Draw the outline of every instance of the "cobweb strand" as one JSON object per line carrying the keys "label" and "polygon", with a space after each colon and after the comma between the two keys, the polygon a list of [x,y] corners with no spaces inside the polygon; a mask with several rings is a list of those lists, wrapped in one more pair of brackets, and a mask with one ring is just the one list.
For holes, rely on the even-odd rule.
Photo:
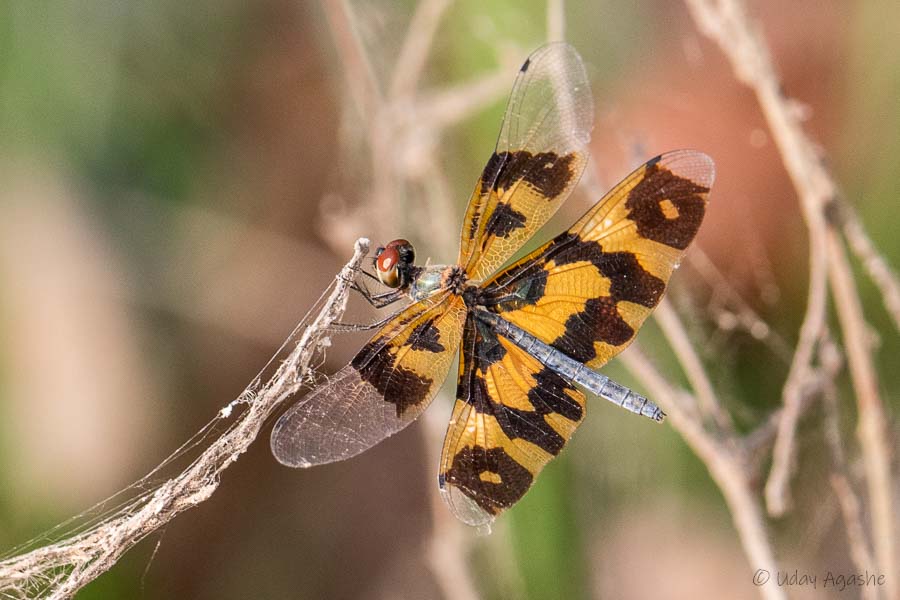
{"label": "cobweb strand", "polygon": [[[253,443],[267,420],[282,402],[299,391],[305,383],[313,379],[312,369],[319,364],[322,352],[330,343],[328,328],[345,310],[351,282],[368,250],[369,240],[362,238],[355,243],[353,256],[278,351],[236,400],[227,405],[205,426],[149,473],[123,490],[10,552],[0,563],[0,599],[37,598],[67,598],[114,565],[123,554],[148,535],[169,523],[174,517],[208,499],[218,487],[220,475]],[[205,445],[204,449],[176,476],[164,480],[160,473],[176,462],[190,456]],[[237,407],[245,407],[228,426],[223,426]],[[274,366],[274,374],[265,379]]]}

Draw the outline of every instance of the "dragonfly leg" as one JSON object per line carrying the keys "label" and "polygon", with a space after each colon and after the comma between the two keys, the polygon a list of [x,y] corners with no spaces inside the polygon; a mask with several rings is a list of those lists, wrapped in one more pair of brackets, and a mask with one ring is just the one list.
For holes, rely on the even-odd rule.
{"label": "dragonfly leg", "polygon": [[377,277],[371,273],[361,268],[357,271],[357,272],[375,281],[380,283],[380,281]]}
{"label": "dragonfly leg", "polygon": [[[376,308],[382,308],[394,303],[406,296],[406,293],[402,290],[392,290],[382,293],[374,294],[362,283],[352,280],[350,283],[350,287],[359,294],[371,305]],[[390,315],[382,319],[372,323],[362,324],[354,323],[334,322],[329,325],[327,329],[331,331],[341,332],[370,330],[381,327],[390,321],[394,315]],[[374,276],[364,271],[359,271],[374,279]]]}
{"label": "dragonfly leg", "polygon": [[355,281],[351,283],[351,288],[358,292],[369,304],[376,308],[381,308],[390,305],[406,296],[405,290],[392,290],[387,292],[375,294],[371,293],[364,285]]}
{"label": "dragonfly leg", "polygon": [[376,322],[365,324],[361,324],[337,322],[333,322],[326,328],[331,331],[342,332],[364,331],[378,328],[383,326],[389,322],[393,317],[395,315],[391,315]]}

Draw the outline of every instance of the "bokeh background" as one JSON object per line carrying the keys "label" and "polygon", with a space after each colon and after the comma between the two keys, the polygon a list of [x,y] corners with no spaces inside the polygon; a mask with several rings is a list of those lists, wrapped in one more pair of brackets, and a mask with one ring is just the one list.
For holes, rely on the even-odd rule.
{"label": "bokeh background", "polygon": [[[464,203],[493,146],[508,89],[523,58],[547,38],[547,3],[453,1],[442,15],[416,83],[391,79],[417,2],[352,2],[350,30],[335,20],[342,3],[274,0],[128,3],[7,1],[0,6],[0,552],[16,547],[128,485],[153,468],[240,393],[346,262],[355,237],[409,238],[431,262],[452,262]],[[440,437],[452,400],[444,393],[421,422],[354,460],[298,473],[278,466],[269,454],[267,434],[227,472],[216,495],[144,542],[79,594],[79,598],[440,598],[463,565],[458,597],[470,590],[485,598],[758,597],[729,513],[705,467],[670,426],[658,427],[596,402],[566,452],[549,466],[530,493],[483,538],[456,524],[435,526],[444,516],[435,481]],[[798,202],[751,92],[736,81],[718,49],[697,33],[683,3],[604,1],[567,3],[565,36],[583,55],[594,90],[597,115],[592,150],[601,186],[612,185],[639,160],[679,146],[701,148],[717,160],[717,184],[697,245],[771,331],[744,332],[715,301],[715,287],[688,264],[676,274],[671,294],[737,424],[749,430],[776,407],[807,299],[807,240]],[[888,1],[761,0],[749,6],[770,43],[788,95],[802,101],[808,129],[820,143],[848,199],[891,264],[900,265],[897,196],[900,174],[900,4]],[[800,425],[794,511],[768,523],[782,568],[804,572],[853,572],[839,509],[830,490],[821,411],[814,407]],[[877,339],[880,385],[893,424],[900,404],[900,340],[872,284],[860,277],[866,315]],[[399,134],[373,153],[367,88],[358,75],[367,72],[395,107]],[[654,322],[640,334],[641,347],[678,380],[683,378]],[[858,472],[854,407],[844,375],[841,417],[853,472]],[[566,226],[596,200],[579,190],[540,239]],[[366,338],[337,337],[322,370],[333,373]],[[348,31],[363,41],[365,64],[350,64],[340,50]],[[644,389],[615,362],[606,370],[614,379]],[[837,591],[790,589],[791,597],[838,597]],[[376,316],[357,301],[350,320],[368,321]]]}

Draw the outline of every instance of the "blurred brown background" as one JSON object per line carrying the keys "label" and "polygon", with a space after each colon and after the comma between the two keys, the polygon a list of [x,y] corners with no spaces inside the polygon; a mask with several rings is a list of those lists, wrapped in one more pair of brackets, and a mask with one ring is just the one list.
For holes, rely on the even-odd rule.
{"label": "blurred brown background", "polygon": [[[241,392],[346,261],[355,237],[407,238],[435,262],[450,262],[464,204],[491,149],[518,62],[546,39],[546,2],[453,2],[442,15],[418,85],[427,109],[409,115],[403,139],[373,160],[353,87],[361,84],[341,54],[335,3],[287,2],[37,3],[13,0],[0,7],[0,550],[12,548],[121,489],[150,470]],[[276,465],[263,438],[227,472],[216,495],[143,543],[78,596],[85,598],[442,598],[428,551],[437,498],[435,437],[419,423],[352,461],[296,473]],[[807,276],[806,235],[797,200],[752,94],[736,81],[719,50],[697,33],[683,3],[610,1],[566,3],[566,38],[583,54],[597,103],[593,150],[602,186],[614,184],[640,159],[677,147],[698,147],[716,158],[717,180],[698,245],[779,338],[793,345],[805,307]],[[671,428],[641,424],[628,415],[593,402],[590,416],[561,458],[549,466],[528,496],[483,539],[458,526],[453,548],[465,548],[476,592],[487,598],[758,597],[729,514],[705,468]],[[805,103],[808,129],[821,144],[848,198],[893,266],[900,265],[897,194],[900,184],[900,5],[893,2],[751,2],[750,11],[761,22],[790,96]],[[778,406],[788,363],[774,345],[717,325],[708,308],[710,288],[689,266],[675,276],[672,293],[735,420],[749,428]],[[785,570],[852,572],[839,509],[828,488],[821,416],[814,407],[800,426],[794,512],[770,523],[776,554]],[[416,2],[350,2],[374,79],[387,88]],[[872,284],[860,280],[867,317],[881,343],[876,358],[890,418],[900,406],[900,342]],[[569,224],[595,200],[578,191],[541,239]],[[654,323],[639,337],[643,348],[663,365],[675,365]],[[365,337],[342,336],[323,367],[331,373],[349,358]],[[807,587],[788,590],[792,597],[848,597],[837,592]],[[437,399],[427,418],[443,422],[451,410],[447,396]],[[842,404],[852,459],[853,403]],[[607,373],[641,389],[623,368],[613,363]],[[436,193],[455,199],[446,210],[430,201]],[[358,303],[351,316],[361,322],[374,316]]]}

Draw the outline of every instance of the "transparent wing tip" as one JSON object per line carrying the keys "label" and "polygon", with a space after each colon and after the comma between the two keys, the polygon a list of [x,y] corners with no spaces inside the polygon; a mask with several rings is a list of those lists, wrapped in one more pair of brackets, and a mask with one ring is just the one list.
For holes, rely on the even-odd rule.
{"label": "transparent wing tip", "polygon": [[288,467],[297,468],[305,468],[310,467],[317,463],[309,457],[302,456],[299,450],[296,438],[296,431],[292,431],[287,418],[291,413],[289,412],[282,416],[276,423],[272,430],[270,438],[270,449],[275,459],[281,464]]}
{"label": "transparent wing tip", "polygon": [[491,531],[491,523],[496,519],[494,515],[486,511],[457,487],[445,481],[443,477],[439,475],[439,488],[442,499],[457,519],[470,526],[477,528],[477,535],[488,535]]}
{"label": "transparent wing tip", "polygon": [[703,152],[691,149],[684,149],[665,153],[656,158],[657,162],[661,160],[663,165],[677,175],[688,178],[704,187],[711,188],[715,179],[715,164],[712,158]]}

